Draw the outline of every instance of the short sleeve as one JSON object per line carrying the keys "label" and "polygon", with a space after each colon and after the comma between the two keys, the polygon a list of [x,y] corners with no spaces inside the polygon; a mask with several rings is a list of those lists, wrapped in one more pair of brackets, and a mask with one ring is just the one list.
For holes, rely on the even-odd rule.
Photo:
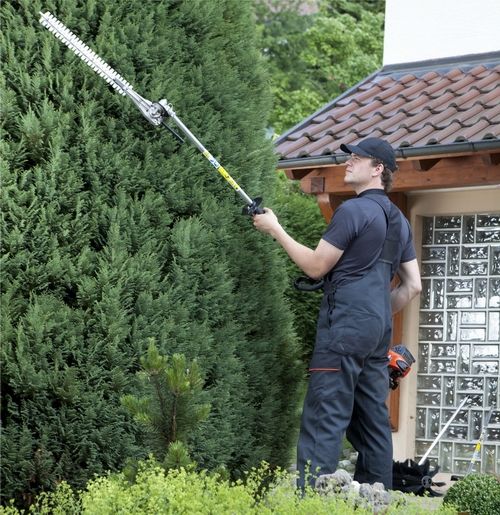
{"label": "short sleeve", "polygon": [[411,228],[407,221],[408,231],[408,237],[406,243],[403,247],[403,249],[400,262],[405,263],[403,262],[408,262],[416,259],[416,253],[413,241],[412,233]]}
{"label": "short sleeve", "polygon": [[321,238],[341,250],[346,250],[354,238],[356,238],[359,233],[361,224],[359,218],[359,210],[356,210],[353,202],[346,201],[337,208],[334,213],[329,225]]}

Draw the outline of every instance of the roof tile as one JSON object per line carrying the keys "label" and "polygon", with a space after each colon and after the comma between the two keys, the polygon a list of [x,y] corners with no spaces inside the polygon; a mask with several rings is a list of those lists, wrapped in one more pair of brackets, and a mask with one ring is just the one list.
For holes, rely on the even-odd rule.
{"label": "roof tile", "polygon": [[[484,107],[493,108],[499,105],[500,93],[500,83],[497,87],[484,94],[480,94],[480,92],[475,90],[470,91],[475,91],[476,95],[471,101],[466,101],[461,103],[461,109],[467,109],[477,102],[479,102]],[[476,98],[478,95],[480,98]]]}
{"label": "roof tile", "polygon": [[276,148],[282,159],[290,159],[340,153],[340,143],[354,143],[369,136],[384,137],[395,148],[418,148],[424,150],[426,146],[451,144],[457,142],[478,142],[484,140],[494,140],[500,142],[500,52],[482,55],[412,64],[383,68],[363,81],[281,136],[276,143]]}

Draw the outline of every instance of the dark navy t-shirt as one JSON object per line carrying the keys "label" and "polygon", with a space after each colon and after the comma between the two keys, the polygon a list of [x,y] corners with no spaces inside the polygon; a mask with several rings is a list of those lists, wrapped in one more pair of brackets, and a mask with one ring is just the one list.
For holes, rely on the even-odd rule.
{"label": "dark navy t-shirt", "polygon": [[[354,280],[362,277],[376,262],[379,257],[386,236],[387,226],[387,219],[381,206],[373,200],[366,198],[366,194],[379,195],[388,208],[391,203],[384,191],[380,189],[371,189],[363,192],[355,198],[345,201],[335,211],[329,225],[321,238],[344,252],[341,258],[331,272],[331,279],[335,284],[339,284],[345,280]],[[407,262],[416,258],[410,226],[404,215],[400,212],[402,218],[401,229],[402,253],[400,262]]]}

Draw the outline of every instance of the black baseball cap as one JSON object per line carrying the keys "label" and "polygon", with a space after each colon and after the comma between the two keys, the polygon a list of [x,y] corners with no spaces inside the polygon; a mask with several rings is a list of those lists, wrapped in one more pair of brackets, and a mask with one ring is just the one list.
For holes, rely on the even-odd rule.
{"label": "black baseball cap", "polygon": [[361,141],[356,145],[349,145],[341,144],[340,148],[344,152],[350,154],[354,153],[355,154],[364,157],[376,158],[384,163],[388,169],[394,172],[397,168],[395,153],[389,143],[379,138],[372,137]]}

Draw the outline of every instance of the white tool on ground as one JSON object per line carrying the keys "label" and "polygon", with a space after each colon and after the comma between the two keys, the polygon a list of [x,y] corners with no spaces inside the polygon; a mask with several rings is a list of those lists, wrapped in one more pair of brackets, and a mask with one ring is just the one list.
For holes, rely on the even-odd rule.
{"label": "white tool on ground", "polygon": [[462,408],[469,399],[466,395],[456,410],[451,417],[444,426],[431,445],[427,451],[418,463],[418,465],[422,465],[425,461],[431,452],[434,447],[438,442],[451,424]]}

